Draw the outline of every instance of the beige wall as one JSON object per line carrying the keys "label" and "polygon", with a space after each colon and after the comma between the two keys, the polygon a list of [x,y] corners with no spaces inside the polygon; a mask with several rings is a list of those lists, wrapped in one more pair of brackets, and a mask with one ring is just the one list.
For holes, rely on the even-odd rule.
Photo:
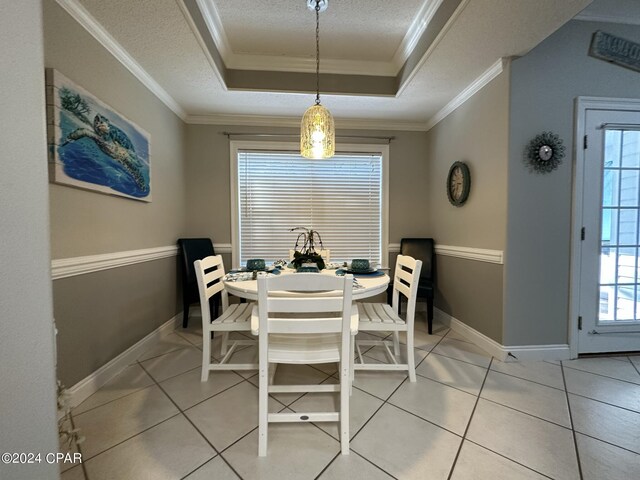
{"label": "beige wall", "polygon": [[45,33],[45,66],[54,68],[147,131],[151,135],[150,147],[152,199],[150,203],[96,193],[54,184],[50,184],[52,258],[63,258],[136,249],[174,244],[177,234],[184,231],[186,206],[183,153],[184,145],[184,123],[161,102],[55,2],[46,1],[44,5]]}
{"label": "beige wall", "polygon": [[60,332],[58,340],[59,357],[58,362],[59,377],[65,385],[72,386],[133,345],[173,316],[179,309],[180,302],[177,281],[179,273],[175,257],[56,280],[53,284],[54,304],[57,325]]}
{"label": "beige wall", "polygon": [[[498,250],[504,250],[506,239],[509,88],[509,75],[508,70],[502,73],[427,133],[429,167],[428,180],[429,229],[437,244]],[[437,256],[437,290],[436,307],[451,315],[498,342],[502,342],[503,294],[503,266],[470,260],[454,259]],[[469,198],[462,207],[454,207],[449,203],[446,192],[446,180],[450,166],[457,161],[465,161],[470,168],[471,186]]]}
{"label": "beige wall", "polygon": [[[497,77],[427,133],[429,166],[429,206],[431,214],[431,228],[434,236],[440,244],[501,250],[505,248],[506,228],[507,169],[509,85],[509,73],[505,71]],[[461,207],[451,206],[446,195],[446,180],[450,166],[457,161],[464,161],[469,167],[471,175],[471,187],[468,201]]]}
{"label": "beige wall", "polygon": [[[147,203],[58,185],[50,184],[51,252],[54,259],[141,249],[175,244],[177,238],[186,233],[186,197],[184,147],[185,126],[182,121],[163,104],[55,2],[48,1],[44,3],[44,25],[45,65],[59,71],[147,131],[151,137],[150,155],[151,165],[152,203]],[[54,281],[54,312],[59,328],[58,345],[59,375],[69,387],[122,352],[176,314],[181,308],[177,299],[176,272],[177,258],[157,261]]]}
{"label": "beige wall", "polygon": [[[259,127],[217,126],[211,125],[187,125],[187,182],[189,186],[187,194],[189,208],[187,214],[189,235],[212,237],[215,243],[230,243],[231,237],[230,151],[228,138],[221,132],[297,134],[297,130]],[[363,130],[338,130],[337,135],[396,136],[390,145],[389,184],[389,243],[398,243],[402,237],[417,236],[430,236],[427,203],[428,191],[427,187],[428,179],[425,134],[420,132],[377,131]],[[243,139],[252,139],[264,141],[265,137],[237,137]],[[344,142],[355,143],[356,139],[348,138]],[[367,143],[366,139],[358,142]]]}

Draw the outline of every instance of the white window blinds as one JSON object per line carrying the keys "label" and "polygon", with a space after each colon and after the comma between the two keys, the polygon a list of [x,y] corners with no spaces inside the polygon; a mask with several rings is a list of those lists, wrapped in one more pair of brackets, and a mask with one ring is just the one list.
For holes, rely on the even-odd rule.
{"label": "white window blinds", "polygon": [[321,235],[324,247],[331,250],[331,261],[341,262],[355,258],[365,258],[375,263],[381,263],[382,247],[382,154],[337,154],[330,159],[315,160],[303,158],[298,153],[238,150],[238,182],[240,263],[244,266],[249,258],[263,258],[269,262],[277,259],[288,258],[289,252],[294,246],[298,232],[290,232],[291,228],[301,226],[317,230]]}

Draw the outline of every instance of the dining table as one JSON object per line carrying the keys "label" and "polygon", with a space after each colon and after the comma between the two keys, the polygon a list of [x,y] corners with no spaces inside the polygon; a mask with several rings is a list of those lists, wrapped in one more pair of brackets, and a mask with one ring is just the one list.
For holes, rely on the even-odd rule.
{"label": "dining table", "polygon": [[[375,272],[359,274],[354,272],[354,286],[351,298],[355,301],[375,296],[382,293],[385,293],[390,281],[390,277],[381,269]],[[257,279],[236,279],[231,275],[227,275],[224,280],[225,289],[232,295],[249,300],[257,300],[258,296],[258,292]],[[322,275],[335,275],[344,271],[333,269],[323,269],[317,274]],[[278,275],[287,275],[296,274],[296,269],[285,267],[278,271]],[[283,295],[292,296],[301,296],[308,295],[308,293],[287,292],[283,292]],[[319,292],[313,296],[330,296],[334,294],[333,292]],[[258,275],[272,275],[275,273],[262,272],[258,272]]]}

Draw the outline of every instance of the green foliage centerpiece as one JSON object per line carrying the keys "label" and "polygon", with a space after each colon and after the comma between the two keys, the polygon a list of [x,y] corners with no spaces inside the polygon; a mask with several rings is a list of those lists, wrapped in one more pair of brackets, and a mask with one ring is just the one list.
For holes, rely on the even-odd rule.
{"label": "green foliage centerpiece", "polygon": [[292,263],[298,270],[303,264],[312,263],[316,264],[319,270],[325,269],[325,264],[320,254],[316,252],[315,247],[316,241],[322,251],[323,245],[322,240],[320,235],[317,231],[303,227],[295,227],[289,231],[301,231],[298,236],[294,248],[294,255]]}

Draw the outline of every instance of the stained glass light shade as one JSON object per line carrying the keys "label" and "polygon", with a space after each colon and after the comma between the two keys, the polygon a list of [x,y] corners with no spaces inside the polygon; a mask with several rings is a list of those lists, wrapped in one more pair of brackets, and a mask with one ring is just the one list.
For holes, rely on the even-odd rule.
{"label": "stained glass light shade", "polygon": [[329,110],[319,104],[315,104],[306,110],[301,121],[301,136],[300,151],[302,156],[306,158],[318,159],[329,158],[335,154],[335,131],[333,118]]}

